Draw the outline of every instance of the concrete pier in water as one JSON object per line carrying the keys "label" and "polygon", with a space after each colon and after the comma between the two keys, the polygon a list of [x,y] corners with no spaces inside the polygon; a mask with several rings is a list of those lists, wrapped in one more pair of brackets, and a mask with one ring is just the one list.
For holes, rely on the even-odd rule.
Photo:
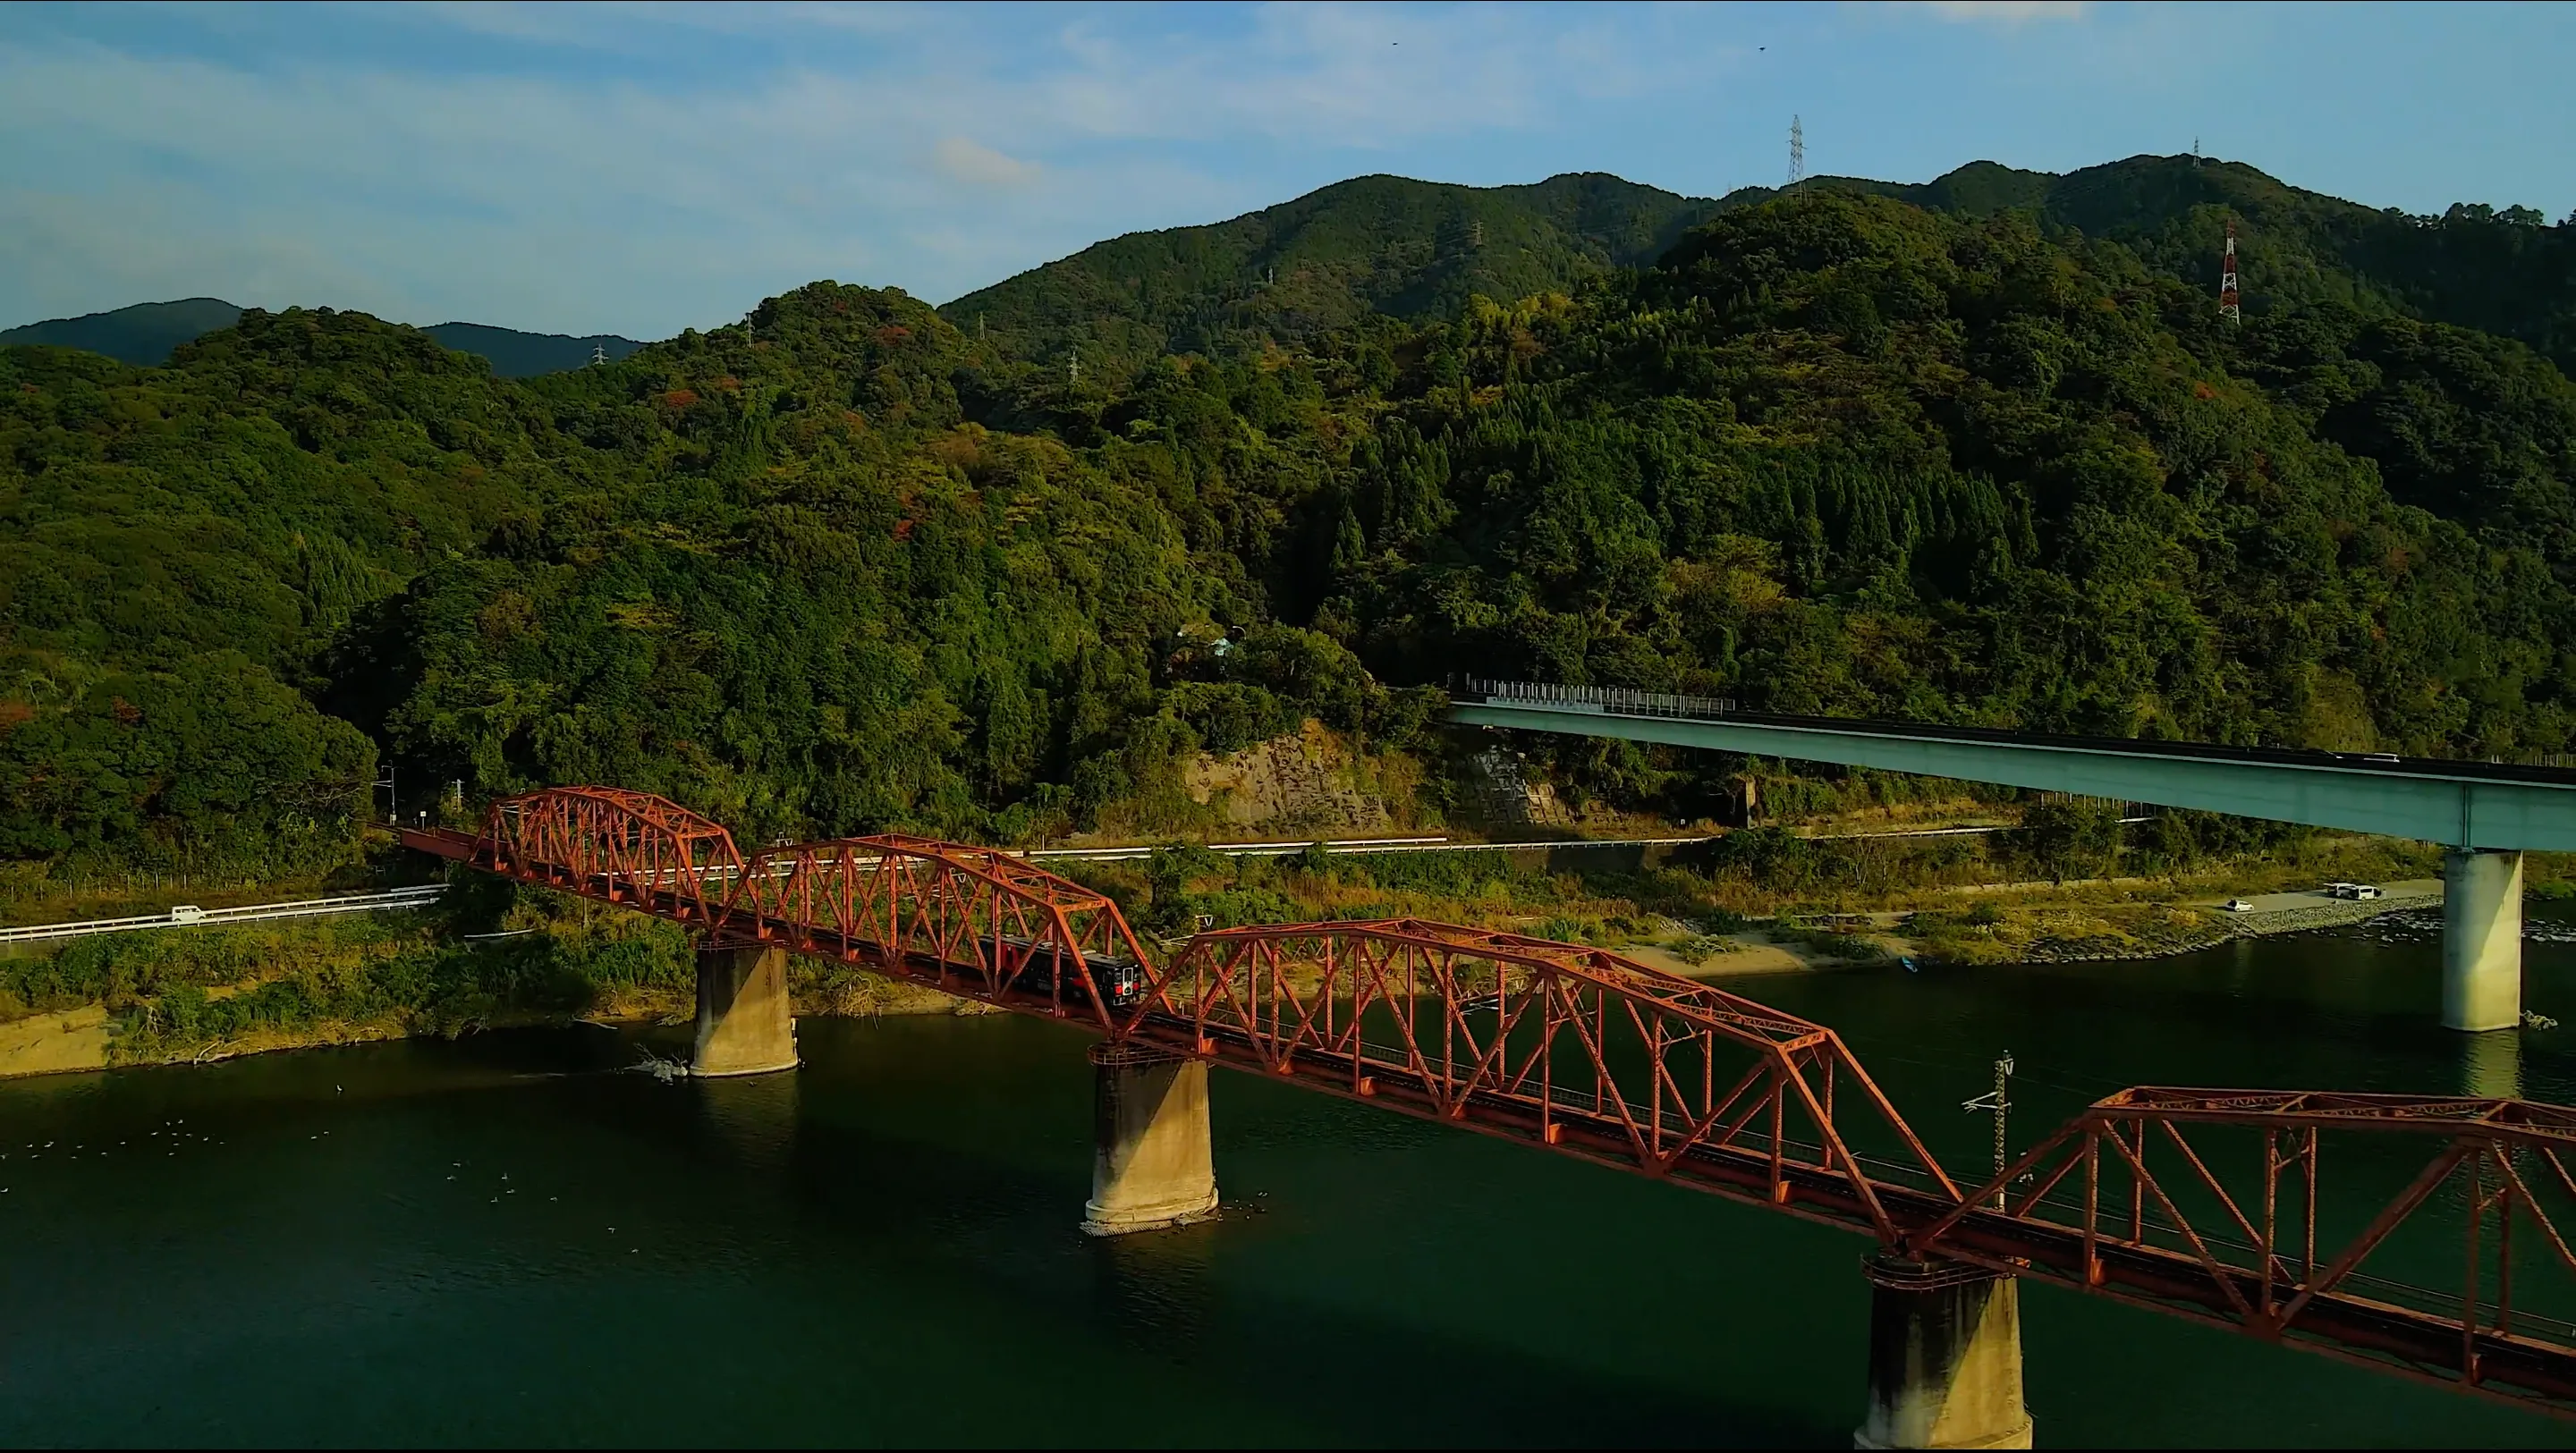
{"label": "concrete pier in water", "polygon": [[1869,1407],[1853,1443],[1863,1449],[2016,1449],[2032,1447],[2033,1422],[2024,1405],[2016,1281],[2008,1276],[1954,1262],[1918,1262],[1881,1252],[1864,1264],[1873,1296],[1868,1371]]}
{"label": "concrete pier in water", "polygon": [[1093,1235],[1109,1236],[1158,1229],[1206,1219],[1217,1213],[1218,1197],[1213,1170],[1206,1064],[1149,1048],[1098,1043],[1089,1052],[1095,1070],[1096,1148],[1092,1191],[1082,1228]]}
{"label": "concrete pier in water", "polygon": [[702,947],[697,954],[696,1027],[691,1073],[712,1077],[762,1074],[796,1068],[798,1061],[787,983],[785,950],[776,947],[719,945]]}
{"label": "concrete pier in water", "polygon": [[2521,1023],[2521,953],[2523,878],[2521,852],[2453,849],[2445,853],[2442,1023],[2447,1027],[2468,1032],[2515,1028]]}

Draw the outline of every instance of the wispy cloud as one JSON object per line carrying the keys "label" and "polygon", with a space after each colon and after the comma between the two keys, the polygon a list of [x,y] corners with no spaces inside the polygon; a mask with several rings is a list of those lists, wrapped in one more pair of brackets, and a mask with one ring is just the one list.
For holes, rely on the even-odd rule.
{"label": "wispy cloud", "polygon": [[985,186],[1004,187],[1024,186],[1037,180],[1043,170],[1034,164],[1014,158],[965,138],[951,136],[941,138],[933,148],[933,159],[941,170],[960,180]]}
{"label": "wispy cloud", "polygon": [[[738,316],[766,294],[826,275],[950,298],[1108,235],[1232,216],[1362,171],[1520,182],[1557,170],[1607,170],[1707,195],[1774,175],[1789,114],[1805,116],[1812,166],[1916,180],[1977,156],[2056,168],[2186,145],[2219,94],[2246,98],[2213,148],[2260,161],[2265,134],[2354,151],[2370,176],[2389,165],[2385,91],[2422,68],[2407,26],[2451,36],[2463,26],[2383,6],[2312,23],[2301,8],[2249,11],[2243,24],[2383,56],[2371,79],[2243,85],[2239,73],[2297,43],[2285,34],[2208,65],[2177,64],[2200,20],[2190,10],[1939,0],[1908,6],[1375,5],[1119,6],[493,4],[1,8],[0,324],[201,292],[249,303],[332,302],[427,322],[458,318],[559,331],[658,334]],[[2425,146],[2420,181],[2371,189],[2363,199],[2432,208],[2473,187],[2460,163],[2562,176],[2546,146],[2576,123],[2567,92],[2544,81],[2576,60],[2533,9],[2476,9],[2472,24],[2529,33],[2482,50],[2437,113],[2507,146]]]}
{"label": "wispy cloud", "polygon": [[[232,11],[197,49],[69,35],[0,36],[0,131],[48,138],[47,159],[0,159],[9,215],[77,257],[80,233],[189,178],[195,199],[183,224],[211,257],[273,257],[274,263],[234,266],[233,291],[426,311],[524,308],[531,327],[667,329],[737,313],[767,290],[825,274],[904,283],[934,298],[985,284],[961,250],[914,240],[994,232],[1014,240],[1023,267],[1101,236],[1276,201],[1226,163],[1230,143],[1381,152],[1427,138],[1530,127],[1561,111],[1570,89],[1548,79],[1572,45],[1596,74],[1653,69],[1584,17],[1557,12],[1284,5],[1230,12],[447,4],[398,10]],[[21,273],[14,309],[113,305],[106,274],[80,290],[69,262]],[[732,284],[721,303],[684,285],[713,255]],[[275,244],[285,234],[335,265],[300,273]],[[125,238],[99,237],[95,247],[134,255],[112,286],[151,272]]]}
{"label": "wispy cloud", "polygon": [[2092,9],[2087,0],[1927,0],[1924,7],[1943,19],[1955,22],[2017,27],[2034,21],[2081,19]]}

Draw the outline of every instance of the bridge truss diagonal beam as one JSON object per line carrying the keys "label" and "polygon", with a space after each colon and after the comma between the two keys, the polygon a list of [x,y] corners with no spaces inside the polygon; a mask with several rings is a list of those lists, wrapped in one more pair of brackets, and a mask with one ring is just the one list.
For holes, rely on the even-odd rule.
{"label": "bridge truss diagonal beam", "polygon": [[1086,1028],[1116,1044],[1199,1060],[1664,1180],[1869,1236],[1886,1250],[2047,1281],[2562,1413],[2576,1412],[2576,1109],[2519,1101],[2292,1091],[2134,1088],[2098,1100],[1985,1187],[1962,1190],[1832,1029],[1601,949],[1422,920],[1276,925],[1202,932],[1157,966],[1106,896],[992,850],[893,835],[790,845],[743,857],[723,829],[659,798],[592,791],[530,794],[494,805],[480,834],[406,828],[401,841],[474,868],[698,927],[719,942],[766,943]]}

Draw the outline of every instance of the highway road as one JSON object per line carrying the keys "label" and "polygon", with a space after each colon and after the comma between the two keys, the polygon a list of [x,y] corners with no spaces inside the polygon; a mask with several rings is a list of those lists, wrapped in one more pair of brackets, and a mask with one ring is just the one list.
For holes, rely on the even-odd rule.
{"label": "highway road", "polygon": [[[156,914],[0,928],[0,945],[58,940],[102,934],[172,928],[214,926],[346,913],[416,909],[428,906],[443,890],[443,884],[429,884],[343,895],[203,910],[186,904]],[[1324,840],[1327,851],[1336,854],[1377,854],[1455,851],[1530,851],[1554,849],[1677,846],[1707,841],[1705,834],[1680,836],[1504,842],[1457,842],[1441,835]],[[1156,849],[1151,845],[1098,848],[1041,849],[1017,854],[1039,863],[1142,861]],[[1306,850],[1314,840],[1208,844],[1209,850],[1224,856],[1287,856]],[[2007,829],[1995,827],[1965,827],[1836,834],[1800,834],[1827,839],[1928,837],[1983,834]]]}
{"label": "highway road", "polygon": [[347,913],[415,909],[428,906],[445,890],[441,884],[428,884],[337,896],[223,908],[200,908],[182,904],[159,914],[0,928],[0,944],[42,941],[162,928],[212,926]]}

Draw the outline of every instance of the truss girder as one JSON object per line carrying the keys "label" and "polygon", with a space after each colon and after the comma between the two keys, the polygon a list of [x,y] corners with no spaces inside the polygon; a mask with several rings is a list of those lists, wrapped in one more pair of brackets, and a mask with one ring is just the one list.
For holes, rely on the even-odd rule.
{"label": "truss girder", "polygon": [[[759,943],[876,971],[1000,1007],[1077,1022],[1114,1041],[1190,1057],[1632,1171],[1869,1235],[1885,1248],[2066,1286],[2561,1412],[2576,1411],[2576,1260],[2566,1233],[2576,1222],[2576,1109],[2521,1100],[2140,1086],[2105,1097],[2044,1138],[1989,1184],[1964,1190],[1947,1174],[1832,1029],[1597,948],[1421,920],[1273,925],[1200,933],[1158,967],[1108,897],[999,851],[895,834],[780,846],[745,855],[722,826],[652,794],[574,787],[496,802],[478,834],[406,829],[403,841],[491,872],[685,923],[721,942]],[[2424,1269],[2447,1257],[2453,1281],[2437,1290]],[[2328,1177],[2323,1148],[2348,1143]]]}

